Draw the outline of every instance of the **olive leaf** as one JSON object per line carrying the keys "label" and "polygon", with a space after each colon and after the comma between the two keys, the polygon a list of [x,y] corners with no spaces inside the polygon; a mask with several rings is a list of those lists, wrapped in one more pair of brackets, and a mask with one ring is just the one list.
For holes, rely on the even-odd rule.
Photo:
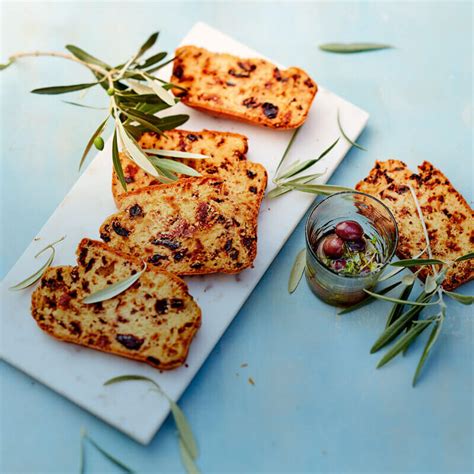
{"label": "olive leaf", "polygon": [[154,32],[156,33],[151,34],[149,38],[146,41],[140,48],[138,52],[135,56],[135,60],[142,56],[142,55],[154,45],[159,35],[159,32]]}
{"label": "olive leaf", "polygon": [[438,286],[436,280],[436,276],[429,274],[428,274],[425,280],[424,290],[426,293],[430,293],[434,292],[437,288]]}
{"label": "olive leaf", "polygon": [[80,170],[85,160],[93,145],[96,138],[100,136],[100,135],[103,131],[108,120],[110,116],[109,114],[99,125],[89,140],[83,153],[81,159],[79,163],[79,170]]}
{"label": "olive leaf", "polygon": [[438,302],[423,302],[413,301],[403,300],[386,296],[369,291],[371,290],[364,289],[365,292],[370,295],[377,299],[396,303],[409,305],[416,306],[429,306],[438,304]]}
{"label": "olive leaf", "polygon": [[151,175],[157,177],[158,173],[150,162],[148,158],[141,150],[135,139],[129,136],[120,120],[117,122],[118,128],[118,134],[123,144],[131,159],[140,167],[145,171]]}
{"label": "olive leaf", "polygon": [[288,291],[291,295],[295,291],[303,275],[306,265],[306,250],[302,249],[297,255],[294,262],[290,275],[288,283]]}
{"label": "olive leaf", "polygon": [[412,386],[416,386],[415,385],[421,373],[421,371],[428,357],[431,350],[438,338],[442,328],[442,324],[444,319],[444,310],[443,310],[441,319],[436,322],[426,344],[421,357],[418,364],[412,381]]}
{"label": "olive leaf", "polygon": [[66,237],[65,235],[56,241],[48,245],[37,253],[34,258],[36,258],[43,254],[46,250],[50,249],[51,251],[50,255],[44,264],[38,270],[28,277],[22,281],[9,288],[9,289],[13,291],[17,291],[28,288],[38,281],[42,276],[47,269],[49,268],[53,261],[55,256],[55,245],[63,241]]}
{"label": "olive leaf", "polygon": [[420,321],[411,328],[403,337],[399,339],[381,359],[377,364],[376,368],[382,367],[411,344],[428,326],[432,323],[433,319],[428,319],[426,320]]}
{"label": "olive leaf", "polygon": [[301,128],[302,127],[298,127],[293,133],[284,152],[275,172],[275,176],[278,176],[278,172],[285,159],[289,152]]}
{"label": "olive leaf", "polygon": [[51,95],[62,94],[81,90],[85,89],[90,88],[98,84],[98,82],[91,83],[87,83],[71,85],[61,86],[54,86],[35,89],[31,91],[31,93],[40,94]]}
{"label": "olive leaf", "polygon": [[442,264],[446,263],[441,260],[437,259],[405,259],[390,263],[391,266],[400,267],[412,267],[417,266]]}
{"label": "olive leaf", "polygon": [[463,295],[453,292],[445,290],[442,292],[451,298],[461,303],[466,305],[470,305],[473,304],[474,300],[474,296],[468,295]]}
{"label": "olive leaf", "polygon": [[76,57],[80,60],[87,63],[99,66],[105,69],[111,69],[111,66],[102,61],[86,52],[80,48],[76,46],[72,45],[66,45],[66,49],[72,53]]}
{"label": "olive leaf", "polygon": [[128,381],[144,381],[152,384],[160,394],[166,398],[170,405],[170,407],[179,435],[179,439],[182,444],[185,451],[189,458],[188,460],[194,466],[194,459],[196,459],[198,455],[198,450],[196,441],[189,424],[184,414],[177,404],[162,390],[159,384],[152,379],[145,376],[130,374],[119,376],[110,379],[105,382],[104,385],[111,385],[117,383]]}
{"label": "olive leaf", "polygon": [[167,56],[167,52],[160,52],[148,58],[142,63],[136,66],[137,68],[141,69],[145,69],[161,61]]}
{"label": "olive leaf", "polygon": [[170,106],[172,106],[176,104],[174,95],[169,92],[160,85],[157,81],[151,79],[147,76],[145,76],[148,85],[160,99]]}
{"label": "olive leaf", "polygon": [[141,271],[138,272],[125,279],[107,286],[90,294],[82,300],[83,303],[88,304],[96,303],[104,301],[113,298],[118,295],[125,291],[133,285],[140,277],[146,270],[146,262]]}
{"label": "olive leaf", "polygon": [[387,44],[375,43],[327,43],[319,45],[320,49],[326,52],[336,53],[341,54],[348,54],[366,52],[393,48],[393,46]]}
{"label": "olive leaf", "polygon": [[352,189],[347,187],[333,185],[317,184],[313,185],[313,184],[287,183],[282,183],[281,186],[291,189],[295,189],[303,192],[320,195],[329,195],[334,193],[348,191],[352,191]]}
{"label": "olive leaf", "polygon": [[[107,459],[122,470],[127,473],[132,474],[135,472],[129,467],[121,461],[112,455],[103,448],[92,438],[84,431],[81,438],[81,445],[84,439],[88,441],[95,448]],[[81,457],[82,461],[81,466],[83,473],[84,466],[83,461],[84,457]]]}
{"label": "olive leaf", "polygon": [[340,113],[338,109],[337,114],[337,121],[339,129],[344,138],[353,146],[361,150],[366,151],[368,150],[362,146],[354,141],[350,139],[343,129],[342,126],[340,118]]}
{"label": "olive leaf", "polygon": [[119,154],[118,149],[117,136],[117,132],[118,131],[114,130],[112,145],[112,153],[113,167],[124,190],[127,191],[127,185],[124,174]]}
{"label": "olive leaf", "polygon": [[206,155],[195,153],[186,152],[175,150],[148,149],[142,148],[142,151],[148,154],[184,159],[209,159],[210,157]]}
{"label": "olive leaf", "polygon": [[471,252],[467,254],[457,258],[455,261],[455,262],[459,262],[471,259],[474,259],[474,252]]}
{"label": "olive leaf", "polygon": [[188,166],[183,163],[164,158],[150,157],[150,162],[159,168],[161,171],[166,170],[190,176],[202,176],[199,172],[189,166]]}
{"label": "olive leaf", "polygon": [[311,160],[307,160],[301,163],[298,161],[296,162],[280,175],[277,179],[280,180],[286,179],[292,177],[301,172],[309,168],[319,161],[326,155],[335,147],[338,142],[340,138],[338,138],[326,149],[316,158]]}
{"label": "olive leaf", "polygon": [[[340,315],[346,314],[353,311],[365,306],[371,303],[375,300],[375,298],[371,296],[370,296],[355,304],[345,308],[337,313]],[[388,286],[380,290],[378,294],[381,295],[385,294],[389,292],[401,284],[401,282],[395,282],[395,283]]]}
{"label": "olive leaf", "polygon": [[[372,347],[370,353],[376,352],[386,345],[399,335],[404,330],[408,323],[422,311],[423,307],[421,306],[414,306],[404,313],[395,321],[383,331]],[[425,293],[422,291],[415,301],[420,302],[429,302],[433,296]]]}
{"label": "olive leaf", "polygon": [[85,108],[96,110],[107,110],[107,108],[103,107],[96,107],[71,101],[62,100],[62,102],[67,104],[80,107]]}
{"label": "olive leaf", "polygon": [[[392,308],[387,318],[386,324],[386,328],[390,326],[393,322],[397,320],[402,313],[405,305],[400,303],[395,303]],[[404,301],[408,300],[409,297],[414,286],[414,279],[404,288],[399,298],[400,300]]]}
{"label": "olive leaf", "polygon": [[186,446],[181,437],[179,439],[179,444],[181,459],[184,467],[185,467],[187,474],[200,474],[200,472],[195,463]]}
{"label": "olive leaf", "polygon": [[[291,191],[291,188],[287,187],[286,188],[279,186],[277,186],[266,194],[266,197],[270,199],[274,198],[287,193]],[[318,177],[322,176],[322,173],[318,173],[311,175],[305,176],[289,181],[288,184],[291,184],[292,182],[299,183],[309,183]]]}

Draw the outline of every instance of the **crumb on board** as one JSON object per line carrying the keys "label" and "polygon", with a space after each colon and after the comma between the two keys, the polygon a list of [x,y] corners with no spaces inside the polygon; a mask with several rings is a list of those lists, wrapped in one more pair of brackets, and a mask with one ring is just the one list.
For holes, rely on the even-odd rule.
{"label": "crumb on board", "polygon": [[243,368],[248,367],[248,363],[242,363],[240,367]]}
{"label": "crumb on board", "polygon": [[255,383],[252,377],[249,377],[248,380],[249,384],[250,384],[254,386],[255,384]]}

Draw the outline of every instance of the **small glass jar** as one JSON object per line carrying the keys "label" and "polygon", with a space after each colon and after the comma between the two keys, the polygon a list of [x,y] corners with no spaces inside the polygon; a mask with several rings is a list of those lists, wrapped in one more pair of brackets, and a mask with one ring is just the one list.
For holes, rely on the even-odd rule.
{"label": "small glass jar", "polygon": [[[320,202],[313,207],[307,220],[305,230],[307,251],[306,256],[306,279],[312,291],[321,299],[329,304],[337,306],[349,306],[361,301],[368,296],[363,290],[373,288],[386,265],[391,261],[398,244],[398,231],[395,219],[389,209],[379,200],[369,195],[353,191],[347,191],[331,195]],[[375,271],[362,274],[351,275],[338,273],[334,270],[327,267],[318,256],[317,246],[321,238],[333,229],[339,222],[347,220],[356,221],[362,226],[365,236],[370,239],[376,235],[375,244],[380,260],[380,264]]]}

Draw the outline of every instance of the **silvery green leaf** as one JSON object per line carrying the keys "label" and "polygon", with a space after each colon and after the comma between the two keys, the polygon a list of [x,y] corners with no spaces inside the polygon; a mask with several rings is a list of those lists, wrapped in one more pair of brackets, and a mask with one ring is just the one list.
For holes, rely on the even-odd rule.
{"label": "silvery green leaf", "polygon": [[164,158],[151,157],[150,162],[158,168],[178,173],[184,174],[190,176],[202,176],[199,172],[192,168],[180,162]]}
{"label": "silvery green leaf", "polygon": [[364,151],[367,151],[367,149],[350,139],[345,132],[342,127],[340,119],[340,114],[338,109],[337,114],[337,121],[339,129],[344,138],[353,146]]}
{"label": "silvery green leaf", "polygon": [[43,265],[35,272],[24,280],[9,288],[10,290],[14,291],[18,291],[29,287],[35,283],[41,278],[45,271],[49,268],[53,261],[55,256],[55,250],[54,245],[55,245],[61,242],[65,239],[65,235],[63,237],[52,243],[48,245],[37,253],[34,258],[36,258],[43,254],[46,250],[51,249],[51,254]]}
{"label": "silvery green leaf", "polygon": [[161,135],[162,131],[158,124],[160,123],[160,119],[150,114],[144,113],[136,109],[132,108],[125,108],[121,107],[121,110],[127,115],[129,119],[132,119],[140,124],[144,126],[149,130],[153,131]]}
{"label": "silvery green leaf", "polygon": [[147,83],[157,96],[170,106],[174,106],[176,102],[175,103],[175,98],[173,94],[164,89],[158,81],[152,80],[147,77],[146,76]]}
{"label": "silvery green leaf", "polygon": [[127,185],[124,174],[119,154],[118,150],[117,135],[117,130],[114,130],[113,140],[112,145],[112,155],[113,167],[124,190],[127,191]]}
{"label": "silvery green leaf", "polygon": [[436,277],[430,274],[426,277],[424,288],[424,291],[427,293],[431,293],[435,291],[438,285],[437,285],[436,281]]}
{"label": "silvery green leaf", "polygon": [[[283,187],[279,185],[266,194],[266,197],[270,199],[274,198],[287,193],[293,190],[289,187]],[[316,174],[305,176],[291,180],[287,182],[288,184],[297,183],[302,183],[302,184],[310,182],[318,177],[322,176],[323,173],[316,173]]]}
{"label": "silvery green leaf", "polygon": [[153,68],[148,69],[146,72],[149,74],[158,70],[162,68],[168,64],[172,62],[177,58],[175,57],[173,57],[168,60],[160,64]]}
{"label": "silvery green leaf", "polygon": [[86,304],[90,304],[104,301],[112,298],[120,294],[125,291],[133,285],[140,277],[146,269],[146,265],[145,263],[143,269],[135,274],[123,280],[113,284],[109,285],[102,289],[92,293],[81,301]]}
{"label": "silvery green leaf", "polygon": [[459,262],[467,260],[472,259],[474,258],[474,252],[471,252],[467,254],[460,257],[455,260],[455,262]]}
{"label": "silvery green leaf", "polygon": [[412,382],[412,386],[415,386],[420,374],[422,369],[431,350],[438,338],[441,331],[444,319],[444,309],[441,314],[440,320],[436,322],[427,342],[419,362]]}
{"label": "silvery green leaf", "polygon": [[[371,297],[369,297],[359,302],[346,308],[345,308],[339,312],[338,311],[338,315],[343,315],[353,311],[369,304],[373,302],[375,298]],[[401,284],[401,282],[395,282],[397,283],[392,284],[387,287],[380,289],[378,294],[385,294],[389,292]]]}
{"label": "silvery green leaf", "polygon": [[298,127],[293,133],[287,146],[282,156],[275,172],[275,176],[279,176],[278,175],[279,170],[290,150],[301,128],[302,127]]}
{"label": "silvery green leaf", "polygon": [[142,63],[140,63],[137,67],[141,69],[145,69],[152,66],[153,65],[162,60],[167,56],[167,52],[160,52],[148,58]]}
{"label": "silvery green leaf", "polygon": [[126,473],[133,474],[134,472],[133,470],[115,457],[109,453],[103,448],[94,440],[88,435],[85,435],[84,438],[88,440],[102,455]]}
{"label": "silvery green leaf", "polygon": [[200,474],[200,472],[193,459],[187,449],[186,446],[181,438],[179,438],[179,444],[181,459],[184,467],[185,467],[187,474]]}
{"label": "silvery green leaf", "polygon": [[140,83],[140,82],[133,80],[129,79],[128,78],[127,83],[133,91],[140,95],[145,94],[149,95],[153,94],[154,95],[155,94],[153,89],[149,86]]}
{"label": "silvery green leaf", "polygon": [[149,49],[154,45],[158,37],[159,33],[160,32],[156,32],[151,35],[150,36],[147,40],[140,48],[138,52],[135,56],[135,59],[137,59],[141,56]]}
{"label": "silvery green leaf", "polygon": [[188,452],[192,459],[196,459],[198,455],[198,451],[197,444],[189,424],[184,414],[178,405],[172,400],[168,399],[174,420],[177,427],[180,438],[184,444]]}
{"label": "silvery green leaf", "polygon": [[96,138],[102,133],[109,118],[109,116],[107,116],[99,125],[89,140],[85,148],[79,164],[79,170],[80,170],[87,156],[93,145]]}
{"label": "silvery green leaf", "polygon": [[153,176],[158,176],[158,173],[150,162],[148,158],[141,150],[141,149],[133,138],[131,138],[125,130],[120,120],[117,120],[118,129],[121,140],[131,159],[146,172]]}
{"label": "silvery green leaf", "polygon": [[73,45],[66,45],[66,49],[70,51],[76,58],[89,64],[93,64],[101,67],[105,69],[110,69],[110,66],[104,62],[86,52],[80,48]]}
{"label": "silvery green leaf", "polygon": [[71,101],[62,100],[62,102],[67,104],[76,106],[80,107],[85,108],[96,110],[107,110],[107,108],[105,107],[96,107]]}
{"label": "silvery green leaf", "polygon": [[180,151],[174,150],[149,149],[143,149],[141,150],[149,154],[157,155],[161,156],[185,159],[209,159],[210,157],[206,155],[194,153]]}
{"label": "silvery green leaf", "polygon": [[[387,318],[385,328],[389,327],[395,321],[399,318],[403,311],[405,304],[395,303],[394,304]],[[399,299],[404,301],[408,300],[409,297],[414,286],[414,280],[405,287],[400,295]]]}
{"label": "silvery green leaf", "polygon": [[429,319],[427,320],[419,321],[418,324],[414,325],[404,336],[400,338],[380,360],[376,367],[379,368],[383,366],[387,363],[411,344],[428,326],[432,323],[433,319]]}
{"label": "silvery green leaf", "polygon": [[153,380],[152,379],[145,376],[138,375],[132,374],[129,374],[125,375],[114,377],[104,382],[104,386],[106,386],[126,381],[144,381],[148,382],[152,384],[161,392],[162,392],[161,387]]}
{"label": "silvery green leaf", "polygon": [[365,292],[371,296],[378,299],[391,302],[404,304],[408,305],[419,306],[426,306],[435,305],[439,303],[437,302],[422,302],[406,300],[403,300],[386,296],[372,292],[366,289],[364,289]]}
{"label": "silvery green leaf", "polygon": [[85,83],[72,85],[60,86],[54,86],[42,88],[35,89],[31,91],[31,93],[40,94],[50,95],[54,95],[68,93],[85,89],[92,87],[98,84],[98,82],[94,82],[92,83]]}
{"label": "silvery green leaf", "polygon": [[346,54],[366,52],[393,48],[393,46],[387,44],[375,43],[327,43],[319,45],[319,48],[324,51],[333,53]]}
{"label": "silvery green leaf", "polygon": [[400,267],[408,267],[419,266],[428,265],[439,264],[443,264],[445,263],[441,260],[437,259],[405,259],[390,263],[391,266]]}
{"label": "silvery green leaf", "polygon": [[306,184],[292,183],[290,184],[282,183],[282,186],[287,187],[291,189],[295,189],[299,191],[320,195],[330,195],[334,193],[348,191],[352,191],[352,189],[347,187],[331,185],[317,184],[314,185],[310,184]]}
{"label": "silvery green leaf", "polygon": [[402,281],[403,284],[405,285],[409,285],[413,284],[417,277],[416,274],[411,274],[403,276]]}
{"label": "silvery green leaf", "polygon": [[162,131],[171,130],[180,126],[184,124],[189,118],[189,116],[184,114],[178,114],[172,116],[164,117],[159,119],[159,127]]}
{"label": "silvery green leaf", "polygon": [[302,249],[297,255],[290,273],[288,284],[288,291],[291,295],[295,291],[303,275],[306,265],[306,250]]}
{"label": "silvery green leaf", "polygon": [[454,299],[459,302],[466,305],[470,305],[473,304],[474,300],[474,296],[468,295],[462,295],[457,293],[444,290],[442,291],[451,298]]}

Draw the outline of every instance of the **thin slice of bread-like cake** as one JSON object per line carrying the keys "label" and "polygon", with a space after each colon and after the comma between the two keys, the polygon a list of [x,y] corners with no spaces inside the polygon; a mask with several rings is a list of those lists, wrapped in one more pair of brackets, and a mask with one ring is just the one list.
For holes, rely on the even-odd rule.
{"label": "thin slice of bread-like cake", "polygon": [[[419,173],[412,173],[402,161],[389,160],[385,162],[377,162],[367,178],[357,184],[356,189],[381,199],[393,213],[398,223],[399,235],[399,244],[396,252],[400,259],[412,258],[422,252],[426,247],[426,241],[423,230],[409,186],[413,188],[420,204],[430,241],[433,257],[446,261],[451,261],[474,250],[474,216],[473,211],[461,194],[454,188],[444,174],[427,161],[418,167]],[[448,271],[442,288],[452,290],[474,278],[474,260],[455,263]],[[418,274],[423,281],[431,271],[429,266],[424,266]],[[414,272],[418,267],[410,267]],[[427,258],[426,252],[422,258]]]}
{"label": "thin slice of bread-like cake", "polygon": [[131,287],[113,298],[100,302],[89,304],[83,303],[83,299],[108,285],[121,281],[142,270],[143,264],[140,260],[117,252],[101,242],[83,238],[77,249],[78,265],[53,267],[47,269],[32,297],[32,315],[41,329],[57,339],[146,363],[156,368],[166,370],[180,366],[185,362],[191,343],[201,323],[201,310],[189,294],[186,284],[177,276],[149,267]]}
{"label": "thin slice of bread-like cake", "polygon": [[228,54],[216,53],[194,46],[184,46],[176,50],[172,76],[170,81],[186,89],[173,88],[173,93],[180,98],[185,105],[211,113],[248,122],[257,125],[278,129],[293,129],[302,125],[306,119],[317,91],[317,85],[304,70],[294,67],[282,71],[269,61],[257,58],[242,58]]}
{"label": "thin slice of bread-like cake", "polygon": [[[235,166],[246,159],[245,155],[248,150],[248,139],[244,135],[226,132],[208,130],[196,131],[176,130],[171,130],[160,136],[153,132],[146,132],[139,138],[139,145],[144,149],[152,149],[173,150],[206,155],[210,157],[209,159],[175,159],[195,169],[201,174],[205,174],[222,176],[231,175]],[[120,157],[128,192],[147,186],[161,184],[158,180],[144,171],[125,155],[121,152]],[[125,192],[114,170],[113,172],[112,183],[112,192],[116,203],[118,206],[118,198]]]}
{"label": "thin slice of bread-like cake", "polygon": [[251,201],[247,201],[232,192],[222,179],[211,177],[183,179],[171,184],[146,187],[124,195],[120,200],[120,211],[106,219],[100,229],[101,238],[111,246],[122,252],[127,253],[144,260],[150,264],[179,275],[203,274],[220,272],[235,273],[251,266],[255,258],[257,249],[257,226],[258,208],[256,204],[257,196]]}

